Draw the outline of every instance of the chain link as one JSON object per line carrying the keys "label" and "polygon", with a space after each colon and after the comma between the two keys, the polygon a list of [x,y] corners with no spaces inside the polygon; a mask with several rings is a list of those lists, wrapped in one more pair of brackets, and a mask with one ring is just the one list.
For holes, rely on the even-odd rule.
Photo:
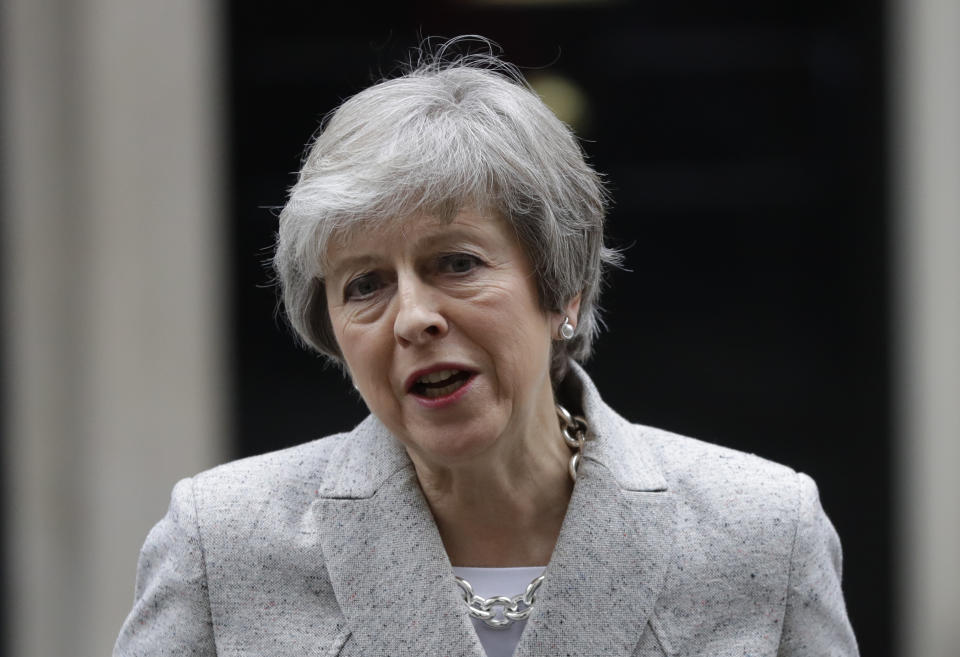
{"label": "chain link", "polygon": [[[545,576],[541,575],[530,582],[524,593],[510,597],[504,596],[497,596],[490,598],[484,598],[475,594],[471,584],[463,578],[455,575],[455,579],[462,592],[462,596],[468,607],[469,615],[482,621],[488,626],[494,629],[505,629],[516,621],[525,620],[529,617],[536,599],[535,595],[544,580]],[[497,607],[502,611],[498,615]]]}
{"label": "chain link", "polygon": [[557,404],[556,408],[564,441],[574,452],[570,459],[568,471],[572,480],[576,481],[582,451],[586,441],[590,439],[588,428],[585,418],[573,415],[561,405]]}

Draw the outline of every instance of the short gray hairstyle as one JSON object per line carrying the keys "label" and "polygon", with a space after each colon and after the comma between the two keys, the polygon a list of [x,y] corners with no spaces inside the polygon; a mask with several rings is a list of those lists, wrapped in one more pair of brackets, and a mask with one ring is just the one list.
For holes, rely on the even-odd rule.
{"label": "short gray hairstyle", "polygon": [[589,356],[601,325],[598,302],[605,265],[617,264],[619,253],[604,246],[602,233],[608,199],[600,176],[589,166],[572,131],[550,111],[515,68],[497,57],[488,41],[486,54],[449,55],[460,39],[442,45],[432,56],[423,54],[398,77],[384,80],[347,99],[327,118],[307,151],[297,180],[281,213],[274,263],[288,320],[303,344],[345,366],[330,323],[324,285],[324,255],[331,238],[347,229],[399,220],[423,213],[450,219],[464,206],[496,212],[512,225],[534,268],[542,309],[557,312],[580,293],[580,311],[576,334],[570,341],[554,342],[550,374],[555,385],[565,376],[569,357],[583,363]]}

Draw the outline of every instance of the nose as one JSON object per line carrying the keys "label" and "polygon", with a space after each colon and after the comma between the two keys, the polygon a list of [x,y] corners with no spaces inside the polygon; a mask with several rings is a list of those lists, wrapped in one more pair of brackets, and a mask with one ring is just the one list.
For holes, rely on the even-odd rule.
{"label": "nose", "polygon": [[397,302],[398,307],[395,319],[394,330],[396,340],[402,346],[427,344],[431,341],[444,336],[448,330],[448,324],[441,307],[442,301],[438,292],[414,275],[402,277],[398,280]]}

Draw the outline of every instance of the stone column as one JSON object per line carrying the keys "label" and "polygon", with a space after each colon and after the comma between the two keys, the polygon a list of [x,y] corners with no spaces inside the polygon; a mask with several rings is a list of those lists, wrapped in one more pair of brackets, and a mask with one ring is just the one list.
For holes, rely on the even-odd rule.
{"label": "stone column", "polygon": [[151,525],[163,515],[173,482],[225,458],[227,339],[223,211],[221,28],[216,2],[198,0],[9,0],[2,4],[3,164],[4,438],[9,653],[23,657],[107,655],[131,603],[137,552]]}

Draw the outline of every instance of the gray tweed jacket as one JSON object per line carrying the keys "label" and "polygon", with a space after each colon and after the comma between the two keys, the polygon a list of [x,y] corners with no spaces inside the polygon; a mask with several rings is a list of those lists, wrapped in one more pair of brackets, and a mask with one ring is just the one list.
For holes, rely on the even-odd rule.
{"label": "gray tweed jacket", "polygon": [[[458,592],[444,548],[405,451],[376,418],[370,417],[350,432],[219,467],[176,484],[168,514],[149,534],[139,559],[134,606],[115,645],[114,656],[205,655],[236,656],[395,656],[410,655],[480,657],[484,654]],[[777,655],[850,656],[859,654],[842,597],[840,547],[835,531],[820,506],[816,486],[809,477],[760,458],[628,422],[605,405],[582,369],[574,368],[584,411],[595,438],[587,447],[561,533],[515,657],[548,656]]]}

